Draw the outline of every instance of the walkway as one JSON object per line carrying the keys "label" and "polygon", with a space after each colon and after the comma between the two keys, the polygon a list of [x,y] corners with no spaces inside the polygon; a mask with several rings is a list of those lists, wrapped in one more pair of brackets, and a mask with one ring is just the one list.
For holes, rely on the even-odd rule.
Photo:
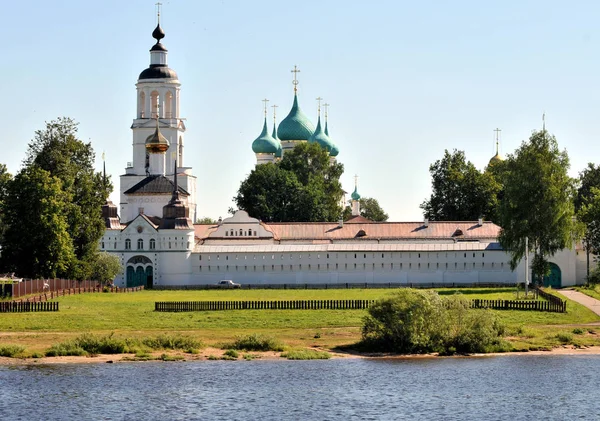
{"label": "walkway", "polygon": [[586,307],[595,313],[600,316],[600,300],[598,300],[582,293],[572,290],[565,289],[563,290],[553,290],[556,292],[582,305]]}

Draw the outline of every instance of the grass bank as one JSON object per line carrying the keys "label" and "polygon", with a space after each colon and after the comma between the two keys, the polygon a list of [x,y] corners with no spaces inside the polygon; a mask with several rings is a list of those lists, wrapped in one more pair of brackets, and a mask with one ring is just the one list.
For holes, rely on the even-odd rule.
{"label": "grass bank", "polygon": [[[190,337],[211,347],[222,348],[224,344],[233,344],[239,337],[255,334],[272,338],[289,349],[305,348],[332,349],[357,342],[360,338],[360,329],[365,310],[249,310],[181,313],[158,313],[153,310],[155,301],[234,300],[279,300],[378,299],[392,294],[395,290],[381,289],[341,289],[337,290],[310,290],[146,291],[128,294],[85,294],[59,297],[60,311],[55,313],[0,313],[0,344],[10,344],[25,347],[24,353],[35,354],[43,353],[54,344],[72,341],[84,333],[104,335],[114,332],[116,336],[135,341],[165,333]],[[565,338],[577,346],[600,345],[600,338],[594,329],[578,334],[572,332],[575,327],[587,323],[600,321],[598,316],[576,303],[569,301],[566,314],[519,311],[497,311],[498,315],[507,328],[508,339],[516,349],[542,349],[565,344]],[[473,299],[515,299],[515,290],[510,288],[490,289],[443,289],[438,292],[444,296],[458,291]]]}

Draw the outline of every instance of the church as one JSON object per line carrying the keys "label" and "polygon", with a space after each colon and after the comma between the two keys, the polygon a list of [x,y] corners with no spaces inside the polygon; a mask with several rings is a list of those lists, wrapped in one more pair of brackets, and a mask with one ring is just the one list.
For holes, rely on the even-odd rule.
{"label": "church", "polygon": [[[360,195],[356,185],[351,197],[352,219],[335,223],[264,223],[241,211],[215,224],[194,224],[203,200],[197,198],[196,179],[191,166],[186,166],[184,140],[186,128],[180,113],[181,84],[175,71],[167,66],[167,48],[161,42],[166,35],[159,23],[151,35],[156,41],[150,50],[150,66],[140,73],[136,86],[137,107],[131,128],[133,133],[132,156],[120,178],[120,202],[118,206],[109,201],[101,208],[106,230],[100,242],[100,250],[118,255],[125,270],[114,279],[117,286],[156,288],[215,284],[221,280],[231,280],[242,285],[293,284],[397,283],[404,284],[435,283],[513,283],[525,281],[525,266],[523,262],[512,272],[508,255],[497,242],[500,227],[489,221],[434,222],[426,220],[415,222],[374,222],[360,216]],[[290,112],[277,127],[274,115],[273,132],[268,131],[266,106],[262,133],[250,144],[258,165],[276,161],[300,142],[316,142],[328,151],[332,163],[341,151],[330,137],[325,104],[325,123],[321,123],[320,106],[316,128],[300,107],[297,89],[297,69],[294,69],[294,93]],[[586,274],[585,252],[574,245],[573,249],[560,251],[551,259],[552,273],[547,282],[556,287],[584,283]],[[491,161],[502,158],[497,153]]]}

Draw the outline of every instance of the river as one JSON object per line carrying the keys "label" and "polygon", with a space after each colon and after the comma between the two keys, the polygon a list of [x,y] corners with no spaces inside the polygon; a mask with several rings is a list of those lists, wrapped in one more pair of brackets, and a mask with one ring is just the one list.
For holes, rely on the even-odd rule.
{"label": "river", "polygon": [[600,356],[501,356],[476,358],[378,359],[340,359],[316,361],[221,361],[5,366],[0,367],[0,420],[7,420],[446,420],[600,420]]}

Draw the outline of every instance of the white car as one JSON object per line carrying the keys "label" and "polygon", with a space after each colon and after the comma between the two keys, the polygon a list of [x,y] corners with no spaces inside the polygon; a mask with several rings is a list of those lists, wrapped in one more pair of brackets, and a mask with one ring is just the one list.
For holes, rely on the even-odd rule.
{"label": "white car", "polygon": [[241,285],[237,283],[235,283],[231,280],[222,280],[218,282],[216,286],[219,288],[230,289],[241,288]]}

